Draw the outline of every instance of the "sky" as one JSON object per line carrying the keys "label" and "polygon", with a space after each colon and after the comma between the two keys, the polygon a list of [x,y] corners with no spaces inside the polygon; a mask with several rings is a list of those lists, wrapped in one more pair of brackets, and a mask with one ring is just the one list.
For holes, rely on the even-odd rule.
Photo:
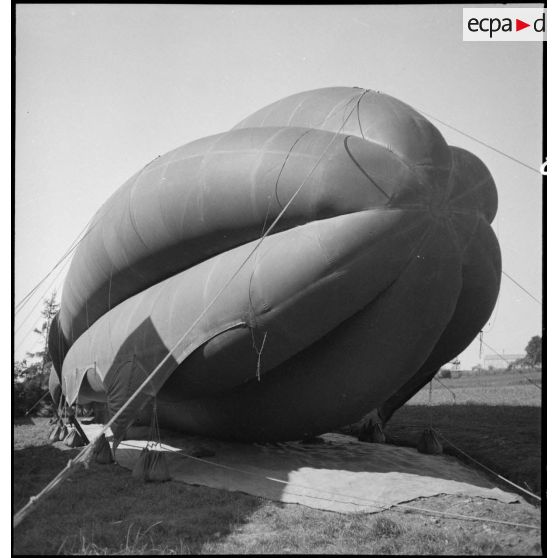
{"label": "sky", "polygon": [[[293,93],[328,86],[357,86],[385,92],[455,127],[536,168],[542,163],[542,43],[518,42],[462,42],[462,5],[372,6],[62,5],[16,5],[15,298],[16,304],[53,268],[101,204],[134,173],[159,155],[198,138],[226,131],[255,110]],[[467,149],[485,161],[498,187],[499,207],[493,226],[501,246],[504,270],[540,301],[542,296],[542,176],[528,169],[434,121],[448,143]],[[541,306],[504,275],[497,305],[484,330],[484,340],[498,352],[521,353],[532,336],[541,333]],[[40,348],[40,338],[32,331],[40,322],[41,301],[55,289],[61,294],[66,265],[57,268],[15,318],[15,359]],[[460,357],[464,369],[479,362],[479,341],[475,341]]]}

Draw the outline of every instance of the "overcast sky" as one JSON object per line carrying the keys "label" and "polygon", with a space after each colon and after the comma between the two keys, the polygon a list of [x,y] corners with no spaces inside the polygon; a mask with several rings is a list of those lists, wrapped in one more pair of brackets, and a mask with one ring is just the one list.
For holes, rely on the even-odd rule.
{"label": "overcast sky", "polygon": [[[18,5],[16,33],[16,207],[15,298],[17,303],[53,267],[101,204],[128,178],[153,158],[189,141],[226,130],[262,106],[296,92],[335,85],[364,87],[385,92],[470,134],[536,168],[542,161],[542,44],[523,42],[480,43],[462,41],[462,8],[458,6],[342,6]],[[542,179],[538,174],[435,122],[448,142],[472,151],[486,163],[497,184],[500,208],[493,225],[501,245],[504,270],[541,300]],[[500,352],[521,353],[532,335],[541,333],[541,306],[504,276],[498,304],[485,330],[485,341]],[[31,331],[39,319],[40,299],[55,287],[61,293],[64,271],[51,284],[50,278],[16,317],[16,358],[37,347],[38,337]],[[460,358],[468,368],[479,361],[478,340]]]}

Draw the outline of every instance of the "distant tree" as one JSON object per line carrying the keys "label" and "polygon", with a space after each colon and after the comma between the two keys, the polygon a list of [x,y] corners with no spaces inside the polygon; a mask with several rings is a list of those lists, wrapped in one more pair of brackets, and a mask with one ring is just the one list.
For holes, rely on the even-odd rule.
{"label": "distant tree", "polygon": [[39,351],[35,352],[28,352],[27,355],[30,358],[38,358],[40,361],[40,367],[42,372],[46,372],[52,361],[48,349],[48,343],[50,328],[51,324],[59,309],[59,305],[56,301],[56,291],[54,291],[49,298],[44,300],[41,315],[44,319],[40,327],[33,329],[35,333],[41,336],[43,348]]}
{"label": "distant tree", "polygon": [[525,349],[526,353],[526,359],[531,365],[540,364],[542,359],[542,342],[541,337],[537,335],[532,337],[529,342]]}
{"label": "distant tree", "polygon": [[[43,307],[41,314],[43,320],[40,326],[33,331],[41,337],[42,349],[36,352],[27,352],[27,358],[13,363],[13,381],[14,410],[15,416],[23,416],[44,394],[48,387],[49,376],[52,363],[48,349],[48,341],[51,323],[59,309],[59,305],[56,301],[56,290],[51,296],[43,301]],[[37,413],[47,412],[51,407],[50,400],[45,400],[33,411]]]}
{"label": "distant tree", "polygon": [[40,372],[39,364],[35,363],[33,364],[29,364],[26,359],[19,361],[14,361],[13,366],[13,375],[15,381],[22,381],[26,378],[33,376]]}

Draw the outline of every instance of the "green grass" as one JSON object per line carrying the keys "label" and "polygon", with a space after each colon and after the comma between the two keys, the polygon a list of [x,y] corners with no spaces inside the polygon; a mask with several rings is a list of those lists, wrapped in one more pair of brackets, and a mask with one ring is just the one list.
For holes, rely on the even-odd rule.
{"label": "green grass", "polygon": [[[277,503],[246,495],[179,483],[145,484],[132,478],[130,472],[116,465],[105,466],[92,464],[89,470],[79,470],[52,495],[45,499],[14,531],[14,554],[227,554],[269,553],[400,554],[536,555],[541,553],[540,531],[495,524],[445,518],[398,508],[376,514],[345,515],[306,508],[298,505]],[[480,460],[521,484],[524,480],[534,489],[540,485],[540,407],[510,407],[478,403],[462,405],[441,405],[433,407],[433,422],[448,438]],[[77,450],[63,451],[46,443],[48,425],[46,419],[36,419],[14,426],[14,508],[18,510],[56,475]],[[442,495],[437,497],[412,501],[410,506],[527,524],[540,524],[540,509],[525,503],[509,504],[476,498]],[[386,431],[398,443],[415,444],[423,425],[428,424],[430,411],[426,405],[410,405],[398,411]],[[469,385],[466,380],[460,387],[497,391],[502,385],[487,386]]]}

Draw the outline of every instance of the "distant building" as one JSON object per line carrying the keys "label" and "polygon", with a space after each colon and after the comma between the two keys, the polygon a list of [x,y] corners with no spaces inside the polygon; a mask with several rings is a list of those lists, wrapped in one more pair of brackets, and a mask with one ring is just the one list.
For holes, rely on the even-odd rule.
{"label": "distant building", "polygon": [[493,354],[484,356],[484,363],[483,367],[486,369],[492,368],[495,369],[507,369],[509,365],[513,364],[516,360],[524,358],[526,356],[524,352],[523,354],[507,354],[495,355]]}

